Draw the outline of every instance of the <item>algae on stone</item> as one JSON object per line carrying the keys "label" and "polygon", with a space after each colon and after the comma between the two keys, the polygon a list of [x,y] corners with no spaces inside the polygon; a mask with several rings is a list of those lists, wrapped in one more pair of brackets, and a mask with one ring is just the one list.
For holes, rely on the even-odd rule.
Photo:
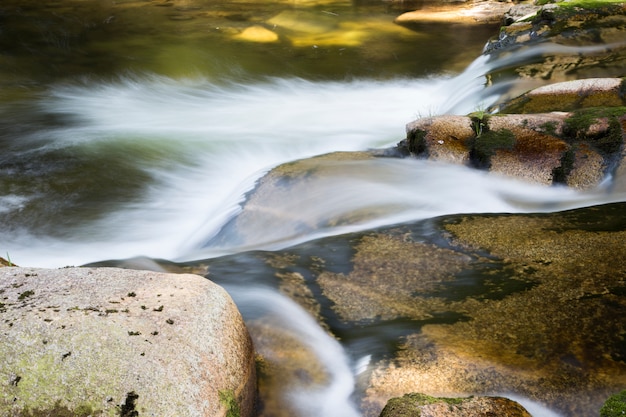
{"label": "algae on stone", "polygon": [[[489,260],[492,277],[506,278],[506,284],[516,280],[525,285],[493,296],[488,292],[472,294],[457,298],[444,298],[438,308],[464,315],[464,319],[451,322],[417,322],[414,333],[404,336],[394,359],[377,363],[370,377],[363,405],[364,410],[375,410],[390,397],[409,392],[454,396],[512,392],[546,404],[554,410],[570,415],[590,415],[598,410],[608,395],[626,385],[626,322],[614,318],[626,316],[626,260],[621,256],[626,238],[626,202],[550,214],[514,215],[456,215],[443,218],[440,223],[448,235],[449,248],[474,259],[466,266],[475,270],[481,257]],[[448,288],[454,288],[452,279]],[[438,295],[431,290],[429,296]]]}
{"label": "algae on stone", "polygon": [[621,417],[626,415],[626,390],[625,390],[608,398],[600,410],[600,417]]}
{"label": "algae on stone", "polygon": [[457,397],[453,398],[439,397],[434,397],[419,393],[411,393],[399,398],[393,398],[388,401],[385,407],[381,412],[380,417],[418,417],[423,415],[434,416],[457,416],[472,417],[495,416],[518,417],[531,417],[529,413],[519,404],[506,398],[500,397]]}
{"label": "algae on stone", "polygon": [[453,280],[455,274],[459,272],[470,262],[470,258],[464,254],[407,239],[401,233],[393,234],[371,234],[361,237],[354,248],[353,269],[348,273],[322,272],[317,279],[324,295],[333,302],[333,309],[344,321],[357,321],[403,317],[422,319],[431,317],[433,306],[439,303],[436,297],[426,300],[422,295],[434,291],[447,281]]}

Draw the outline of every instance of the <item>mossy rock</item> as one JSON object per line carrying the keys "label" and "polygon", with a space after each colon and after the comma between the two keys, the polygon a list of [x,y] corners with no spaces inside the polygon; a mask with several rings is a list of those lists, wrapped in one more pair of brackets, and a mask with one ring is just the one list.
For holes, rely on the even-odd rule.
{"label": "mossy rock", "polygon": [[480,417],[488,415],[495,415],[503,417],[531,417],[529,413],[519,404],[511,400],[500,397],[479,397],[457,398],[434,397],[418,393],[411,393],[399,398],[390,399],[380,415],[380,417],[420,417],[422,414],[435,417]]}

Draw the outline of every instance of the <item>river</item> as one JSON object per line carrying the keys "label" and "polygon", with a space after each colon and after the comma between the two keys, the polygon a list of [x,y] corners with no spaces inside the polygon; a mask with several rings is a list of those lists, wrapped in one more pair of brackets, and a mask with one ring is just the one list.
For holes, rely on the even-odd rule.
{"label": "river", "polygon": [[[254,249],[275,250],[322,237],[454,213],[515,212],[544,212],[626,199],[626,191],[603,188],[586,192],[535,186],[462,168],[412,160],[380,160],[362,164],[349,163],[310,193],[278,203],[279,209],[305,220],[307,216],[326,217],[370,207],[385,207],[377,218],[295,235],[271,224],[257,224],[246,242],[229,241],[223,227],[241,212],[242,203],[259,178],[279,164],[337,151],[354,151],[390,147],[404,138],[404,124],[422,115],[463,114],[489,106],[507,90],[501,86],[486,87],[484,75],[495,68],[510,66],[512,61],[490,61],[480,53],[496,27],[474,28],[446,25],[430,25],[411,30],[392,23],[401,10],[394,2],[295,2],[123,1],[88,4],[78,1],[36,2],[5,0],[0,7],[0,230],[0,255],[21,266],[54,267],[82,265],[108,259],[159,258],[181,263],[236,254]],[[352,399],[355,375],[369,352],[351,352],[332,338],[292,302],[263,285],[247,282],[245,286],[226,285],[248,320],[268,311],[280,312],[280,326],[291,327],[313,346],[335,377],[325,391],[297,396],[301,416],[359,416]],[[255,25],[278,35],[275,42],[259,42],[242,39],[243,30]]]}

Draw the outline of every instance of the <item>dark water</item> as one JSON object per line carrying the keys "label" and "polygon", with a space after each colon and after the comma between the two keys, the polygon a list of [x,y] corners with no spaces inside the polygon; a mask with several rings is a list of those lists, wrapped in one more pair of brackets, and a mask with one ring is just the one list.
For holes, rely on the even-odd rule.
{"label": "dark water", "polygon": [[[0,7],[2,66],[2,85],[11,89],[85,76],[108,79],[132,72],[158,74],[171,77],[203,76],[212,79],[246,81],[266,76],[343,80],[350,77],[364,77],[380,79],[421,76],[448,71],[459,71],[480,52],[487,38],[493,34],[493,27],[473,28],[425,25],[419,32],[395,25],[392,20],[402,11],[387,2],[318,2],[310,1],[298,2],[184,1],[121,1],[111,2],[57,1],[43,2],[6,0]],[[252,42],[240,39],[241,33],[251,27],[261,27],[274,33],[277,38],[275,42]]]}

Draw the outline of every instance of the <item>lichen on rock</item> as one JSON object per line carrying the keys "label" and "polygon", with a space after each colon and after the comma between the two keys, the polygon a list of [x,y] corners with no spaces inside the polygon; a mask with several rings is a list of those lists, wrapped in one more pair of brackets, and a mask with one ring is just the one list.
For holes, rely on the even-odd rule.
{"label": "lichen on rock", "polygon": [[239,312],[225,291],[201,276],[185,274],[175,275],[110,268],[66,268],[58,270],[23,268],[0,268],[0,291],[3,297],[0,350],[0,415],[64,415],[79,416],[83,415],[129,417],[146,414],[169,415],[226,416],[226,409],[219,402],[218,390],[232,390],[243,413],[249,413],[254,405],[256,384],[251,340]]}

